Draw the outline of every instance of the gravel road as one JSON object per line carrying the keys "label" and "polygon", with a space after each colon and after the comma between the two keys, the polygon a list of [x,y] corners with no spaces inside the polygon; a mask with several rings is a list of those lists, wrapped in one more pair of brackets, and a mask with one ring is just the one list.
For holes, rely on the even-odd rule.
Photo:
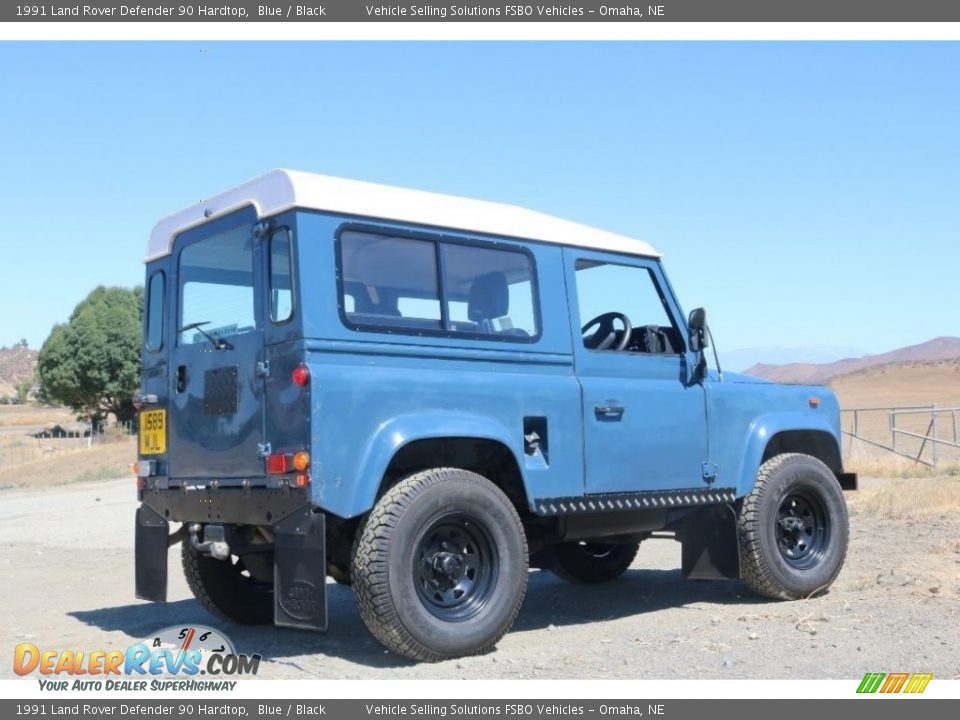
{"label": "gravel road", "polygon": [[[572,586],[545,572],[531,572],[527,598],[514,628],[490,655],[431,665],[414,665],[383,650],[364,629],[348,588],[329,585],[330,630],[325,634],[237,626],[211,618],[192,598],[179,571],[179,549],[171,550],[170,602],[162,606],[144,603],[133,598],[133,521],[136,504],[132,479],[49,488],[41,491],[0,491],[0,577],[5,578],[0,635],[0,677],[12,677],[13,645],[27,641],[49,649],[117,649],[169,625],[195,623],[214,625],[232,638],[241,652],[262,654],[261,678],[858,678],[868,671],[927,671],[942,679],[960,677],[960,513],[946,511],[895,520],[865,508],[855,493],[851,498],[851,546],[846,565],[832,591],[822,598],[789,603],[764,601],[736,582],[681,582],[679,574],[679,545],[666,539],[644,542],[633,568],[620,580],[597,587]],[[869,481],[876,488],[888,481]]]}

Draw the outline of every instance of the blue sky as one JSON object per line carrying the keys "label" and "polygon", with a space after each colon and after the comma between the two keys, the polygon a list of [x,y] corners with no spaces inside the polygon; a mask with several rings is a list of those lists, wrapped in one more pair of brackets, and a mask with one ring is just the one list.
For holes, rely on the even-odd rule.
{"label": "blue sky", "polygon": [[877,352],[960,331],[960,81],[960,43],[329,43],[63,43],[0,43],[4,110],[0,115],[0,199],[5,225],[0,302],[0,346],[26,338],[35,348],[96,284],[139,285],[147,235],[158,217],[277,166],[520,204],[647,240],[664,253],[668,273],[684,307],[705,306],[721,350],[768,345],[835,345]]}

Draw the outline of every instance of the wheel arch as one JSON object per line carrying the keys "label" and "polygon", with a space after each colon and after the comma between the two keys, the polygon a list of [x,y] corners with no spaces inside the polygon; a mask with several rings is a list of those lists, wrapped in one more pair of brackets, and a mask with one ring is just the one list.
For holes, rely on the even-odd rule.
{"label": "wheel arch", "polygon": [[459,414],[446,414],[438,417],[413,416],[396,418],[382,426],[366,448],[349,510],[344,516],[352,517],[369,511],[380,496],[405,476],[434,467],[456,467],[481,474],[503,490],[521,514],[529,512],[531,502],[517,452],[505,427],[486,418]]}
{"label": "wheel arch", "polygon": [[741,468],[737,480],[737,496],[744,496],[752,489],[760,466],[769,459],[783,453],[803,453],[816,458],[823,462],[839,480],[843,472],[839,439],[830,425],[824,420],[803,415],[782,413],[758,418],[750,427]]}

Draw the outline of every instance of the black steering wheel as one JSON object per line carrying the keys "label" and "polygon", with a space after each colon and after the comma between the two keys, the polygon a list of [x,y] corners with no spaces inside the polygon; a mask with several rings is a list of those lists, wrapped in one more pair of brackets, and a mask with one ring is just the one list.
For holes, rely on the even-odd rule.
{"label": "black steering wheel", "polygon": [[[582,333],[586,344],[588,330],[596,324],[598,329],[592,334],[588,348],[592,344],[591,349],[622,351],[626,349],[631,339],[632,325],[628,317],[624,313],[612,311],[602,314],[594,318],[582,327]],[[619,320],[624,326],[622,337],[615,347],[611,348],[616,338],[615,320]],[[603,339],[593,344],[598,338]]]}

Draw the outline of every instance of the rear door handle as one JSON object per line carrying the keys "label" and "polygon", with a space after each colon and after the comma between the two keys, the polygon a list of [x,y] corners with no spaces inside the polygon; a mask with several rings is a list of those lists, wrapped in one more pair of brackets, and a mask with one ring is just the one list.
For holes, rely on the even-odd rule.
{"label": "rear door handle", "polygon": [[624,406],[606,405],[595,407],[595,413],[598,418],[619,419],[624,415],[625,410]]}
{"label": "rear door handle", "polygon": [[179,365],[177,369],[176,382],[176,389],[178,393],[182,393],[186,389],[187,381],[187,369],[185,365]]}

